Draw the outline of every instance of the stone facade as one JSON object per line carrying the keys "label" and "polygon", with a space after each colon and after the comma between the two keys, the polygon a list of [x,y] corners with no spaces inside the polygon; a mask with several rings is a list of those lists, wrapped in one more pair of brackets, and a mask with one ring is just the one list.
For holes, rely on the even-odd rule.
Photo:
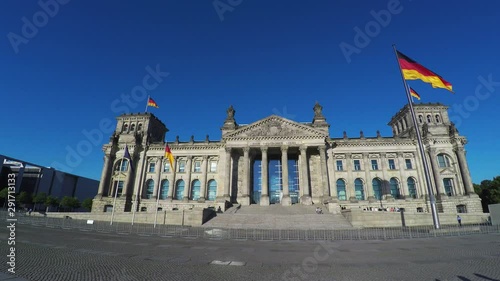
{"label": "stone facade", "polygon": [[[224,210],[232,204],[248,205],[253,204],[265,205],[274,204],[290,205],[295,204],[327,204],[330,212],[337,212],[342,209],[360,209],[367,210],[404,208],[406,212],[430,212],[425,174],[416,138],[415,130],[408,106],[403,107],[387,124],[393,129],[393,137],[382,137],[378,131],[376,137],[365,137],[362,131],[359,137],[353,138],[344,133],[343,138],[330,138],[329,127],[320,105],[316,103],[312,123],[299,123],[279,116],[273,115],[248,125],[238,125],[235,119],[235,111],[232,106],[227,111],[227,116],[221,129],[223,138],[217,141],[209,140],[195,141],[193,137],[187,142],[176,141],[168,144],[175,158],[172,168],[165,155],[165,135],[168,131],[165,125],[151,113],[125,114],[117,117],[117,127],[108,144],[104,145],[104,164],[98,193],[94,200],[93,212],[109,212],[115,205],[115,212],[154,212],[157,207],[162,210],[191,209],[212,207]],[[479,197],[474,193],[465,153],[466,138],[460,135],[448,117],[447,106],[439,104],[414,104],[418,127],[422,135],[426,159],[429,164],[431,188],[436,197],[438,211],[450,214],[459,212],[478,213],[482,210]],[[125,156],[126,146],[131,156],[132,166]]]}

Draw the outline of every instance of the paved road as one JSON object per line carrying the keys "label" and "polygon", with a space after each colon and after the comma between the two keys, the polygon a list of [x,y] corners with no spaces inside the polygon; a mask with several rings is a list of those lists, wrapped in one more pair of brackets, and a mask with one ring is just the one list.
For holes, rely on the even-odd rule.
{"label": "paved road", "polygon": [[[16,230],[16,276],[32,281],[41,280],[51,281],[90,280],[132,281],[145,280],[297,280],[399,280],[461,280],[500,281],[500,234],[405,240],[312,242],[214,240],[153,237],[87,232],[20,225]],[[5,262],[9,248],[6,238],[9,232],[1,228],[0,252]],[[7,273],[7,263],[2,261],[0,271]],[[0,280],[13,276],[0,273]]]}

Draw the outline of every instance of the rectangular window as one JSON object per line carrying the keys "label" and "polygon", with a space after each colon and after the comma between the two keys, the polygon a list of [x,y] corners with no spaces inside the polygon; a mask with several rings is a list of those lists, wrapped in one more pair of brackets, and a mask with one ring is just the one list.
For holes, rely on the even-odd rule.
{"label": "rectangular window", "polygon": [[342,160],[337,160],[336,163],[337,167],[337,171],[343,171],[343,164]]}
{"label": "rectangular window", "polygon": [[194,166],[194,172],[201,172],[201,162],[199,161],[195,161]]}
{"label": "rectangular window", "polygon": [[406,169],[412,169],[412,164],[411,159],[405,159],[406,167]]}
{"label": "rectangular window", "polygon": [[[120,197],[123,191],[124,182],[122,181],[118,181],[114,183],[116,184],[115,185],[114,189],[115,188],[114,192],[117,192],[116,197]],[[111,194],[114,196],[115,196],[115,194]]]}
{"label": "rectangular window", "polygon": [[166,163],[164,163],[164,167],[163,172],[170,172],[170,162],[169,164],[168,159]]}
{"label": "rectangular window", "polygon": [[453,180],[450,178],[444,178],[443,181],[445,192],[447,196],[452,196],[453,194]]}
{"label": "rectangular window", "polygon": [[372,170],[378,170],[378,164],[377,160],[371,160]]}
{"label": "rectangular window", "polygon": [[217,171],[217,162],[215,161],[211,161],[210,164],[210,172],[214,173],[215,172]]}
{"label": "rectangular window", "polygon": [[147,170],[151,173],[155,172],[155,164],[157,163],[152,162],[149,164],[149,169]]}
{"label": "rectangular window", "polygon": [[185,162],[186,161],[183,160],[179,161],[179,172],[185,172]]}
{"label": "rectangular window", "polygon": [[395,170],[396,168],[395,164],[395,160],[393,159],[388,159],[389,169],[391,170]]}
{"label": "rectangular window", "polygon": [[354,160],[354,170],[361,170],[360,161],[358,160]]}

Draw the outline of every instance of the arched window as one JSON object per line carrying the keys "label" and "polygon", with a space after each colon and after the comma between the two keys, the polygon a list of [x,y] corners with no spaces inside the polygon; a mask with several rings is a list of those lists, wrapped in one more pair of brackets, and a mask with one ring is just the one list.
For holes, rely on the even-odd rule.
{"label": "arched window", "polygon": [[400,197],[399,184],[398,180],[395,178],[391,178],[390,181],[390,191],[393,198],[398,199]]}
{"label": "arched window", "polygon": [[423,116],[422,115],[418,115],[418,120],[421,125],[423,122]]}
{"label": "arched window", "polygon": [[169,181],[167,180],[163,180],[162,183],[160,195],[160,199],[164,200],[167,199],[168,195],[169,187]]}
{"label": "arched window", "polygon": [[128,124],[123,124],[122,131],[123,132],[125,132],[125,134],[128,130]]}
{"label": "arched window", "polygon": [[208,200],[210,201],[214,201],[216,200],[217,188],[217,182],[214,180],[210,180],[208,183]]}
{"label": "arched window", "polygon": [[346,188],[345,181],[341,179],[338,179],[336,183],[337,191],[337,195],[339,200],[343,201],[347,200],[346,192]]}
{"label": "arched window", "polygon": [[442,168],[446,167],[450,167],[450,158],[446,155],[442,153],[437,155],[438,165],[438,166]]}
{"label": "arched window", "polygon": [[405,118],[402,119],[403,123],[403,127],[405,128],[409,127],[407,125],[407,122]]}
{"label": "arched window", "polygon": [[409,177],[407,180],[408,190],[408,194],[410,198],[417,198],[416,188],[415,181],[413,178]]}
{"label": "arched window", "polygon": [[179,180],[176,185],[175,199],[174,197],[174,199],[178,200],[182,200],[183,198],[184,189],[184,185],[185,185],[183,180]]}
{"label": "arched window", "polygon": [[132,133],[135,129],[135,124],[131,124],[130,130]]}
{"label": "arched window", "polygon": [[431,123],[432,121],[431,115],[427,115],[427,123]]}
{"label": "arched window", "polygon": [[142,125],[143,127],[142,123],[139,123],[138,125],[138,129],[136,130],[141,131],[142,131]]}
{"label": "arched window", "polygon": [[355,189],[355,195],[357,200],[365,200],[363,184],[363,181],[359,178],[358,178],[354,181]]}
{"label": "arched window", "polygon": [[197,179],[193,181],[191,187],[191,196],[190,200],[198,200],[200,196],[200,188],[201,184],[199,180],[197,180]]}
{"label": "arched window", "polygon": [[435,117],[435,121],[436,123],[440,123],[441,122],[439,114],[436,114]]}
{"label": "arched window", "polygon": [[146,196],[145,194],[146,199],[151,199],[153,197],[154,187],[154,180],[150,179],[149,179],[146,184],[147,187],[146,192]]}
{"label": "arched window", "polygon": [[372,180],[372,184],[375,198],[378,200],[381,200],[382,198],[382,185],[380,180],[376,178]]}

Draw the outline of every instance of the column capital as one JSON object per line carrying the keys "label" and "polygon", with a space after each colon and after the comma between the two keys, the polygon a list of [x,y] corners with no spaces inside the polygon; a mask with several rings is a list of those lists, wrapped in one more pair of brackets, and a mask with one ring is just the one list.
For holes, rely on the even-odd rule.
{"label": "column capital", "polygon": [[463,147],[454,147],[453,150],[455,152],[463,152],[461,153],[465,152],[465,148]]}
{"label": "column capital", "polygon": [[267,146],[261,146],[260,148],[261,152],[266,152],[267,153],[269,147]]}
{"label": "column capital", "polygon": [[243,147],[243,150],[244,154],[248,154],[250,150],[250,147],[246,146],[248,147]]}
{"label": "column capital", "polygon": [[386,152],[381,152],[380,154],[381,158],[386,158]]}
{"label": "column capital", "polygon": [[203,155],[202,158],[204,161],[207,161],[209,157],[208,155]]}
{"label": "column capital", "polygon": [[363,157],[364,158],[369,158],[369,153],[368,152],[364,152],[362,153]]}
{"label": "column capital", "polygon": [[404,153],[402,152],[397,152],[397,156],[400,158],[404,158]]}
{"label": "column capital", "polygon": [[231,147],[225,147],[226,154],[227,153],[231,153],[232,149]]}
{"label": "column capital", "polygon": [[320,145],[320,146],[317,147],[318,151],[322,153],[325,152],[326,148],[325,147]]}
{"label": "column capital", "polygon": [[192,155],[188,155],[187,158],[187,160],[192,160],[193,156]]}
{"label": "column capital", "polygon": [[281,151],[283,152],[287,152],[288,150],[288,146],[284,145],[280,147]]}
{"label": "column capital", "polygon": [[303,145],[302,144],[299,148],[300,151],[304,153],[306,152],[307,148],[307,146]]}
{"label": "column capital", "polygon": [[352,155],[352,153],[345,153],[346,160],[347,159],[351,159]]}

